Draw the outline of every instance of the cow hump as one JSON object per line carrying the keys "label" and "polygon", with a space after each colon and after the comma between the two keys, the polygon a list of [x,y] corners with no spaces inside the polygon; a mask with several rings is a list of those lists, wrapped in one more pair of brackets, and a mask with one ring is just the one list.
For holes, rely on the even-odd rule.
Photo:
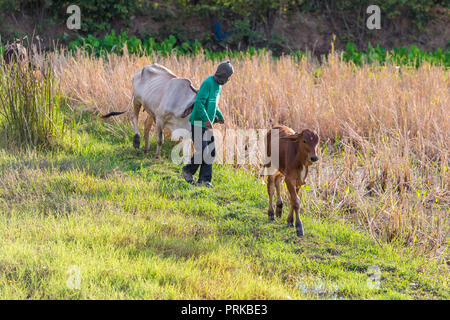
{"label": "cow hump", "polygon": [[165,67],[155,63],[150,65],[143,68],[142,73],[142,77],[165,76],[163,77],[172,78],[177,78],[177,77],[172,71]]}

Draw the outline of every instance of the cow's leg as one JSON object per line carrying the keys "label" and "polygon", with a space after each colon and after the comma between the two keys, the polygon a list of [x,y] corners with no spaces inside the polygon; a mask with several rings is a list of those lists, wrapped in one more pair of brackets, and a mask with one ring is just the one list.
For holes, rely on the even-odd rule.
{"label": "cow's leg", "polygon": [[283,204],[281,196],[281,182],[282,178],[281,174],[280,174],[275,177],[275,185],[277,197],[276,208],[276,215],[277,217],[281,217],[282,216],[282,212]]}
{"label": "cow's leg", "polygon": [[269,197],[269,204],[268,217],[269,221],[273,221],[274,219],[273,201],[274,191],[274,177],[275,176],[272,175],[268,176],[267,185],[267,189]]}
{"label": "cow's leg", "polygon": [[155,120],[154,119],[153,115],[149,114],[148,115],[145,122],[144,131],[144,135],[145,147],[144,151],[145,153],[149,152],[150,148],[149,139],[150,141],[150,131],[153,124]]}
{"label": "cow's leg", "polygon": [[289,225],[292,225],[293,217],[294,212],[295,214],[295,225],[297,236],[303,236],[304,234],[302,222],[299,216],[300,200],[296,191],[296,183],[290,180],[286,180],[286,185],[288,189],[290,200],[290,212],[287,221]]}
{"label": "cow's leg", "polygon": [[155,157],[158,158],[160,157],[160,154],[163,142],[164,142],[164,136],[163,131],[164,125],[162,121],[160,120],[156,120],[156,127],[157,143],[157,147]]}
{"label": "cow's leg", "polygon": [[134,100],[133,103],[134,107],[133,120],[133,126],[135,134],[133,138],[133,145],[136,149],[140,147],[140,137],[138,127],[138,120],[141,107],[141,105],[138,101]]}

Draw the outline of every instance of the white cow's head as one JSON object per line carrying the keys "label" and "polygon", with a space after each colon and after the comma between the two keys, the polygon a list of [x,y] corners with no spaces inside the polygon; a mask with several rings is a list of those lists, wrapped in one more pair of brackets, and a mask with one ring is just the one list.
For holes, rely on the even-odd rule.
{"label": "white cow's head", "polygon": [[179,129],[184,129],[190,131],[191,125],[189,121],[189,117],[193,109],[197,92],[188,79],[178,78],[170,80],[170,81],[162,102],[161,102],[164,107],[165,113],[169,116],[166,122],[168,128],[172,131]]}

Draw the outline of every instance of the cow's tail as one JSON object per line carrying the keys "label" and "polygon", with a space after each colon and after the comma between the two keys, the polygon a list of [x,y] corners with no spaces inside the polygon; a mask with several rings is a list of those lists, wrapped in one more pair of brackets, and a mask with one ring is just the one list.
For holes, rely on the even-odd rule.
{"label": "cow's tail", "polygon": [[111,112],[105,115],[102,115],[101,118],[104,119],[108,118],[112,116],[115,116],[120,115],[127,112],[130,108],[133,102],[134,98],[134,94],[132,94],[132,96],[128,105],[126,109],[126,110],[119,112]]}

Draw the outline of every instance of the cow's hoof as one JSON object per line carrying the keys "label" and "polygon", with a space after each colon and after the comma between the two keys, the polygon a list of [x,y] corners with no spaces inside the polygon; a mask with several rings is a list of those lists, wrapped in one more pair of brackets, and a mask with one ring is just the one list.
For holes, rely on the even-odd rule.
{"label": "cow's hoof", "polygon": [[144,153],[146,154],[150,152],[150,150],[144,149]]}
{"label": "cow's hoof", "polygon": [[276,216],[279,218],[283,217],[282,216],[282,212],[283,204],[281,203],[282,204],[277,204],[276,211]]}
{"label": "cow's hoof", "polygon": [[161,157],[160,154],[155,154],[155,158],[158,159]]}
{"label": "cow's hoof", "polygon": [[287,226],[293,228],[294,226],[295,225],[291,222],[289,222],[288,221]]}
{"label": "cow's hoof", "polygon": [[273,210],[269,210],[268,213],[268,219],[269,221],[273,221],[275,220],[274,218],[274,214]]}
{"label": "cow's hoof", "polygon": [[134,148],[138,149],[140,146],[140,138],[139,134],[135,134],[133,140],[133,144]]}
{"label": "cow's hoof", "polygon": [[303,227],[301,226],[297,226],[296,229],[296,233],[298,237],[302,237],[304,234]]}

